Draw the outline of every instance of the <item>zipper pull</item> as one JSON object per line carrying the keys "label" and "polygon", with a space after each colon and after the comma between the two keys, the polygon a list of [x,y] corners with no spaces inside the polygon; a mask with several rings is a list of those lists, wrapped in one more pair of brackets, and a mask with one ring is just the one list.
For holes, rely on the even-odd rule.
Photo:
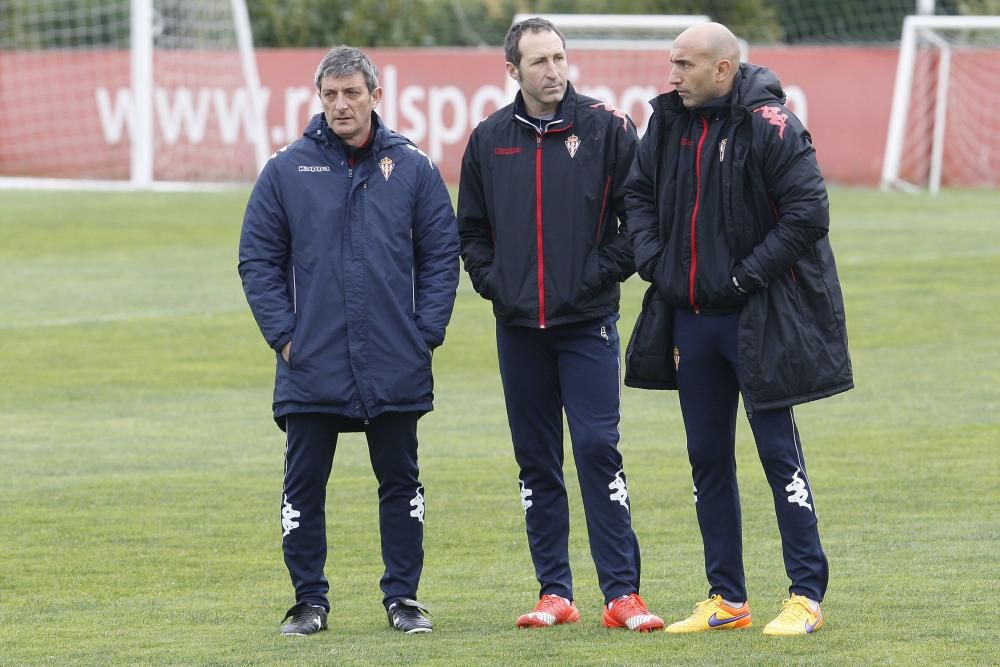
{"label": "zipper pull", "polygon": [[349,178],[353,178],[353,168],[351,167],[349,167],[348,172],[347,174]]}

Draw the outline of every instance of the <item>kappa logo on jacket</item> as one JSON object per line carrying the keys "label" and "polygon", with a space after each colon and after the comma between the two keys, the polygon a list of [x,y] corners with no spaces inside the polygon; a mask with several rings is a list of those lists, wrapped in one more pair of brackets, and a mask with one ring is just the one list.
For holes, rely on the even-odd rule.
{"label": "kappa logo on jacket", "polygon": [[405,144],[405,147],[410,150],[415,152],[427,160],[429,166],[434,167],[434,163],[429,156],[417,147],[411,144]]}
{"label": "kappa logo on jacket", "polygon": [[317,165],[313,166],[309,165],[298,165],[298,172],[330,172],[331,168],[326,165]]}
{"label": "kappa logo on jacket", "polygon": [[597,109],[602,109],[611,113],[616,117],[621,119],[623,130],[627,132],[628,128],[628,119],[625,113],[616,107],[606,102],[600,102],[590,105],[590,108]]}
{"label": "kappa logo on jacket", "polygon": [[753,113],[760,113],[763,118],[767,120],[769,124],[779,128],[778,134],[779,139],[783,139],[783,133],[786,127],[786,122],[789,116],[785,113],[781,113],[781,108],[777,106],[762,106],[753,110]]}

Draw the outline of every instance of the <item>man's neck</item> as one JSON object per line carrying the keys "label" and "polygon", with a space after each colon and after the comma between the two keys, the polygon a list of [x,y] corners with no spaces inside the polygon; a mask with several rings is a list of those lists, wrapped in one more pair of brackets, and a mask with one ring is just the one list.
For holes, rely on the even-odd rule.
{"label": "man's neck", "polygon": [[547,105],[543,107],[532,104],[526,99],[524,101],[525,111],[529,116],[540,119],[554,116],[558,109],[558,104],[552,105]]}
{"label": "man's neck", "polygon": [[369,126],[368,131],[363,135],[360,133],[353,138],[348,140],[343,140],[344,144],[353,150],[357,150],[366,146],[371,140],[373,127]]}

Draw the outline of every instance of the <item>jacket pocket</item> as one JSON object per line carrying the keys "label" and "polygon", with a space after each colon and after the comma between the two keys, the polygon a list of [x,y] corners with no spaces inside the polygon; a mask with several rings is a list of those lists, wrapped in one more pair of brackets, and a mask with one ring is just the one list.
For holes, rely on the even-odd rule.
{"label": "jacket pocket", "polygon": [[497,263],[495,260],[484,273],[479,285],[479,293],[483,298],[491,301],[496,298],[495,278]]}
{"label": "jacket pocket", "polygon": [[588,259],[583,277],[581,289],[581,294],[584,299],[588,299],[594,297],[602,291],[604,287],[604,283],[601,278],[599,249],[596,249],[589,254]]}
{"label": "jacket pocket", "polygon": [[673,360],[673,329],[674,309],[659,293],[654,285],[650,285],[645,292],[641,310],[630,337],[625,356],[625,372],[624,385],[636,388],[665,390],[677,388],[676,367]]}

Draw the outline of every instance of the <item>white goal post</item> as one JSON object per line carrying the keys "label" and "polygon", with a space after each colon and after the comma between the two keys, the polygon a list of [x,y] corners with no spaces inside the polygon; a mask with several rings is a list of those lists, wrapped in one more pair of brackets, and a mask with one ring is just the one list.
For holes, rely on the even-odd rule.
{"label": "white goal post", "polygon": [[569,48],[592,49],[669,49],[673,38],[688,27],[710,21],[710,17],[703,15],[672,15],[626,14],[607,15],[591,14],[539,14],[521,13],[514,16],[513,23],[534,17],[542,18],[551,22],[563,32]]}
{"label": "white goal post", "polygon": [[904,20],[881,178],[881,188],[918,192],[926,190],[936,194],[943,185],[996,187],[1000,179],[1000,124],[996,120],[1000,74],[1000,16],[935,16],[913,15]]}
{"label": "white goal post", "polygon": [[71,0],[12,0],[14,9],[0,15],[0,110],[5,120],[0,126],[0,188],[131,190],[211,190],[251,183],[271,153],[265,126],[266,93],[261,87],[245,0],[114,0],[82,2]]}

